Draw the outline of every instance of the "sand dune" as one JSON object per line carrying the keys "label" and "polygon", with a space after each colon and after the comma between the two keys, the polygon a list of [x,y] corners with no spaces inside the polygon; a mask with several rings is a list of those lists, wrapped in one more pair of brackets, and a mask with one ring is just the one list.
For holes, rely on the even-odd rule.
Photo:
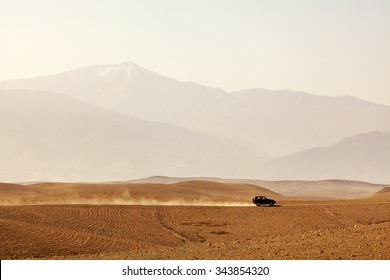
{"label": "sand dune", "polygon": [[0,205],[28,205],[51,204],[95,204],[138,205],[188,205],[251,206],[251,200],[254,195],[265,195],[278,201],[340,199],[356,199],[368,197],[386,187],[382,185],[376,185],[363,182],[335,180],[315,181],[271,181],[249,180],[235,180],[212,178],[186,178],[152,177],[133,181],[110,183],[75,183],[47,182],[16,184],[0,184]]}
{"label": "sand dune", "polygon": [[170,184],[189,181],[206,181],[235,184],[251,184],[266,188],[285,196],[299,197],[316,198],[339,199],[348,199],[366,197],[371,195],[388,185],[374,184],[366,182],[347,180],[322,180],[318,181],[296,180],[273,181],[244,179],[230,179],[203,177],[205,178],[183,178],[160,176],[152,176],[154,177],[143,178],[134,180],[126,181],[126,183],[147,183]]}
{"label": "sand dune", "polygon": [[369,199],[378,200],[390,200],[390,187],[384,187],[384,188],[377,192],[373,195],[369,197]]}
{"label": "sand dune", "polygon": [[377,192],[376,194],[382,195],[380,194],[387,194],[385,195],[390,194],[390,187],[384,187],[384,188]]}
{"label": "sand dune", "polygon": [[270,196],[275,199],[280,199],[282,196],[270,190],[255,185],[245,184],[231,184],[203,181],[187,181],[167,185],[165,184],[129,184],[131,183],[115,184],[79,183],[39,183],[25,186],[17,185],[9,185],[5,188],[0,187],[1,192],[0,205],[13,205],[62,204],[111,204],[134,205],[226,205],[246,206],[251,205],[251,200],[254,195],[263,195]]}

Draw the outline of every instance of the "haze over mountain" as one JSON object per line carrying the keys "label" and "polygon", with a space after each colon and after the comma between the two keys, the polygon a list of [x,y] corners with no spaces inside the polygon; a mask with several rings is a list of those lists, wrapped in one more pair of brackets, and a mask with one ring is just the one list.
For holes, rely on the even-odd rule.
{"label": "haze over mountain", "polygon": [[351,179],[376,183],[382,183],[389,182],[390,154],[390,132],[386,133],[378,132],[372,132],[349,137],[334,145],[327,147],[314,148],[290,155],[269,161],[261,170],[258,175],[263,179],[274,180],[280,179],[282,173],[284,179],[293,180],[304,178],[307,180],[318,180],[331,178],[336,179]]}
{"label": "haze over mountain", "polygon": [[[388,135],[379,132],[390,131],[390,107],[361,100],[350,96],[328,97],[293,91],[271,91],[260,89],[253,89],[230,93],[218,88],[210,88],[191,82],[181,82],[142,68],[132,63],[123,63],[118,65],[97,65],[49,76],[0,82],[0,89],[24,89],[19,91],[2,90],[0,97],[0,152],[4,155],[1,160],[3,181],[21,180],[120,180],[157,175],[180,176],[204,176],[282,180],[287,179],[348,179],[384,183],[390,183]],[[265,164],[266,155],[271,160]]]}
{"label": "haze over mountain", "polygon": [[57,181],[121,180],[158,174],[186,176],[207,174],[211,176],[253,176],[263,159],[241,144],[235,141],[210,135],[204,132],[192,131],[168,124],[146,121],[130,116],[98,108],[61,94],[49,92],[18,90],[0,90],[0,171],[0,181],[25,181],[42,180]]}
{"label": "haze over mountain", "polygon": [[127,62],[117,65],[100,65],[86,67],[55,75],[26,79],[0,82],[0,88],[15,89],[44,90],[63,93],[90,104],[135,116],[147,120],[170,123],[190,129],[197,129],[216,134],[232,137],[249,144],[259,153],[264,152],[272,157],[276,157],[298,152],[313,147],[334,145],[345,137],[363,133],[390,129],[390,107],[372,103],[348,96],[336,97],[328,97],[292,91],[271,91],[259,89],[246,90],[229,94],[222,89],[206,87],[192,82],[180,82],[145,69],[135,64]]}

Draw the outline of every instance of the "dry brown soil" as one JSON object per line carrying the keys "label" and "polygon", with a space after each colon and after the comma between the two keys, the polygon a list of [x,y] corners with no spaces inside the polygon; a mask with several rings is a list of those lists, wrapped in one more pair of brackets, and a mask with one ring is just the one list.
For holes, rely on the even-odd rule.
{"label": "dry brown soil", "polygon": [[[390,193],[387,189],[369,198],[350,200],[328,200],[292,199],[249,185],[220,184],[204,182],[167,186],[148,185],[148,192],[144,186],[114,186],[94,184],[42,184],[27,186],[0,184],[1,201],[0,212],[0,259],[323,259],[390,259]],[[258,207],[248,204],[249,196],[263,191],[276,199],[278,206],[272,207],[264,206]],[[128,199],[133,204],[137,198],[154,203],[160,201],[167,205],[113,205],[115,196],[119,197],[122,204]],[[72,201],[73,194],[75,203],[93,203],[97,205],[63,203]],[[190,205],[206,202],[208,206]]]}

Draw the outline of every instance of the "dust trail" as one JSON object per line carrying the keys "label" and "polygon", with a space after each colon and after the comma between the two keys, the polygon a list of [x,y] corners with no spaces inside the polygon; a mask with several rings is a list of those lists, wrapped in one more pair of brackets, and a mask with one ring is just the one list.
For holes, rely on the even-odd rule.
{"label": "dust trail", "polygon": [[129,205],[152,206],[152,205],[159,206],[214,206],[237,207],[244,207],[253,206],[253,204],[251,203],[232,201],[216,201],[200,199],[191,200],[177,199],[166,200],[162,200],[147,198],[132,198],[128,199],[118,198],[105,198],[101,199],[97,198],[77,198],[75,199],[46,199],[26,200],[20,199],[4,200],[0,201],[1,206],[33,205],[56,205],[63,204],[76,205],[80,204],[89,205]]}
{"label": "dust trail", "polygon": [[114,199],[113,204],[121,205],[125,204],[126,205],[151,205],[174,206],[234,206],[241,207],[254,206],[250,203],[241,202],[227,201],[216,201],[197,199],[199,200],[187,200],[177,199],[164,201],[160,200],[152,199],[136,199],[132,200],[120,199]]}

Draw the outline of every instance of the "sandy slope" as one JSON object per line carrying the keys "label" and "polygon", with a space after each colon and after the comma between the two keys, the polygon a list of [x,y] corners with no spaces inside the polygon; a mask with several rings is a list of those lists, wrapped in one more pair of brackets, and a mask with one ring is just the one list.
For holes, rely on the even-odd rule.
{"label": "sandy slope", "polygon": [[[30,204],[45,203],[41,205],[0,206],[0,259],[204,259],[390,259],[390,198],[386,189],[369,198],[353,200],[332,200],[324,201],[302,200],[293,200],[273,194],[279,203],[279,207],[198,206],[136,205],[80,205],[60,204],[56,205],[44,204],[50,201],[58,203],[71,199],[75,193],[82,199],[88,198],[87,194],[98,202],[112,199],[114,185],[104,184],[79,184],[48,183],[29,186],[5,185],[0,186],[2,198],[21,197],[25,190],[28,195],[21,202]],[[244,203],[244,198],[252,192],[260,190],[256,186],[212,183],[187,182],[173,185],[169,188],[165,185],[137,185],[132,189],[127,185],[115,185],[116,195],[126,191],[129,195],[141,194],[141,190],[148,188],[148,194],[156,200],[169,201],[176,197],[187,202],[203,199],[210,201],[224,193],[219,203],[226,202]]]}
{"label": "sandy slope", "polygon": [[282,196],[270,190],[255,185],[247,184],[227,184],[214,182],[200,181],[187,181],[168,185],[164,184],[133,184],[125,183],[121,184],[73,183],[40,183],[24,186],[13,184],[7,184],[6,188],[0,187],[1,194],[0,201],[0,205],[16,205],[57,204],[111,204],[134,205],[230,205],[251,205],[251,200],[254,195],[263,195],[270,196],[275,199],[280,199]]}
{"label": "sandy slope", "polygon": [[[322,198],[333,199],[348,199],[366,197],[374,193],[389,185],[378,184],[374,184],[366,182],[349,180],[322,180],[318,181],[296,180],[270,181],[264,180],[242,179],[205,178],[198,177],[188,178],[183,178],[158,176],[151,177],[127,181],[126,183],[136,183],[171,184],[180,182],[193,181],[207,181],[234,184],[250,184],[260,186],[269,189],[285,196],[300,197]],[[120,182],[111,182],[114,183],[122,183]]]}

